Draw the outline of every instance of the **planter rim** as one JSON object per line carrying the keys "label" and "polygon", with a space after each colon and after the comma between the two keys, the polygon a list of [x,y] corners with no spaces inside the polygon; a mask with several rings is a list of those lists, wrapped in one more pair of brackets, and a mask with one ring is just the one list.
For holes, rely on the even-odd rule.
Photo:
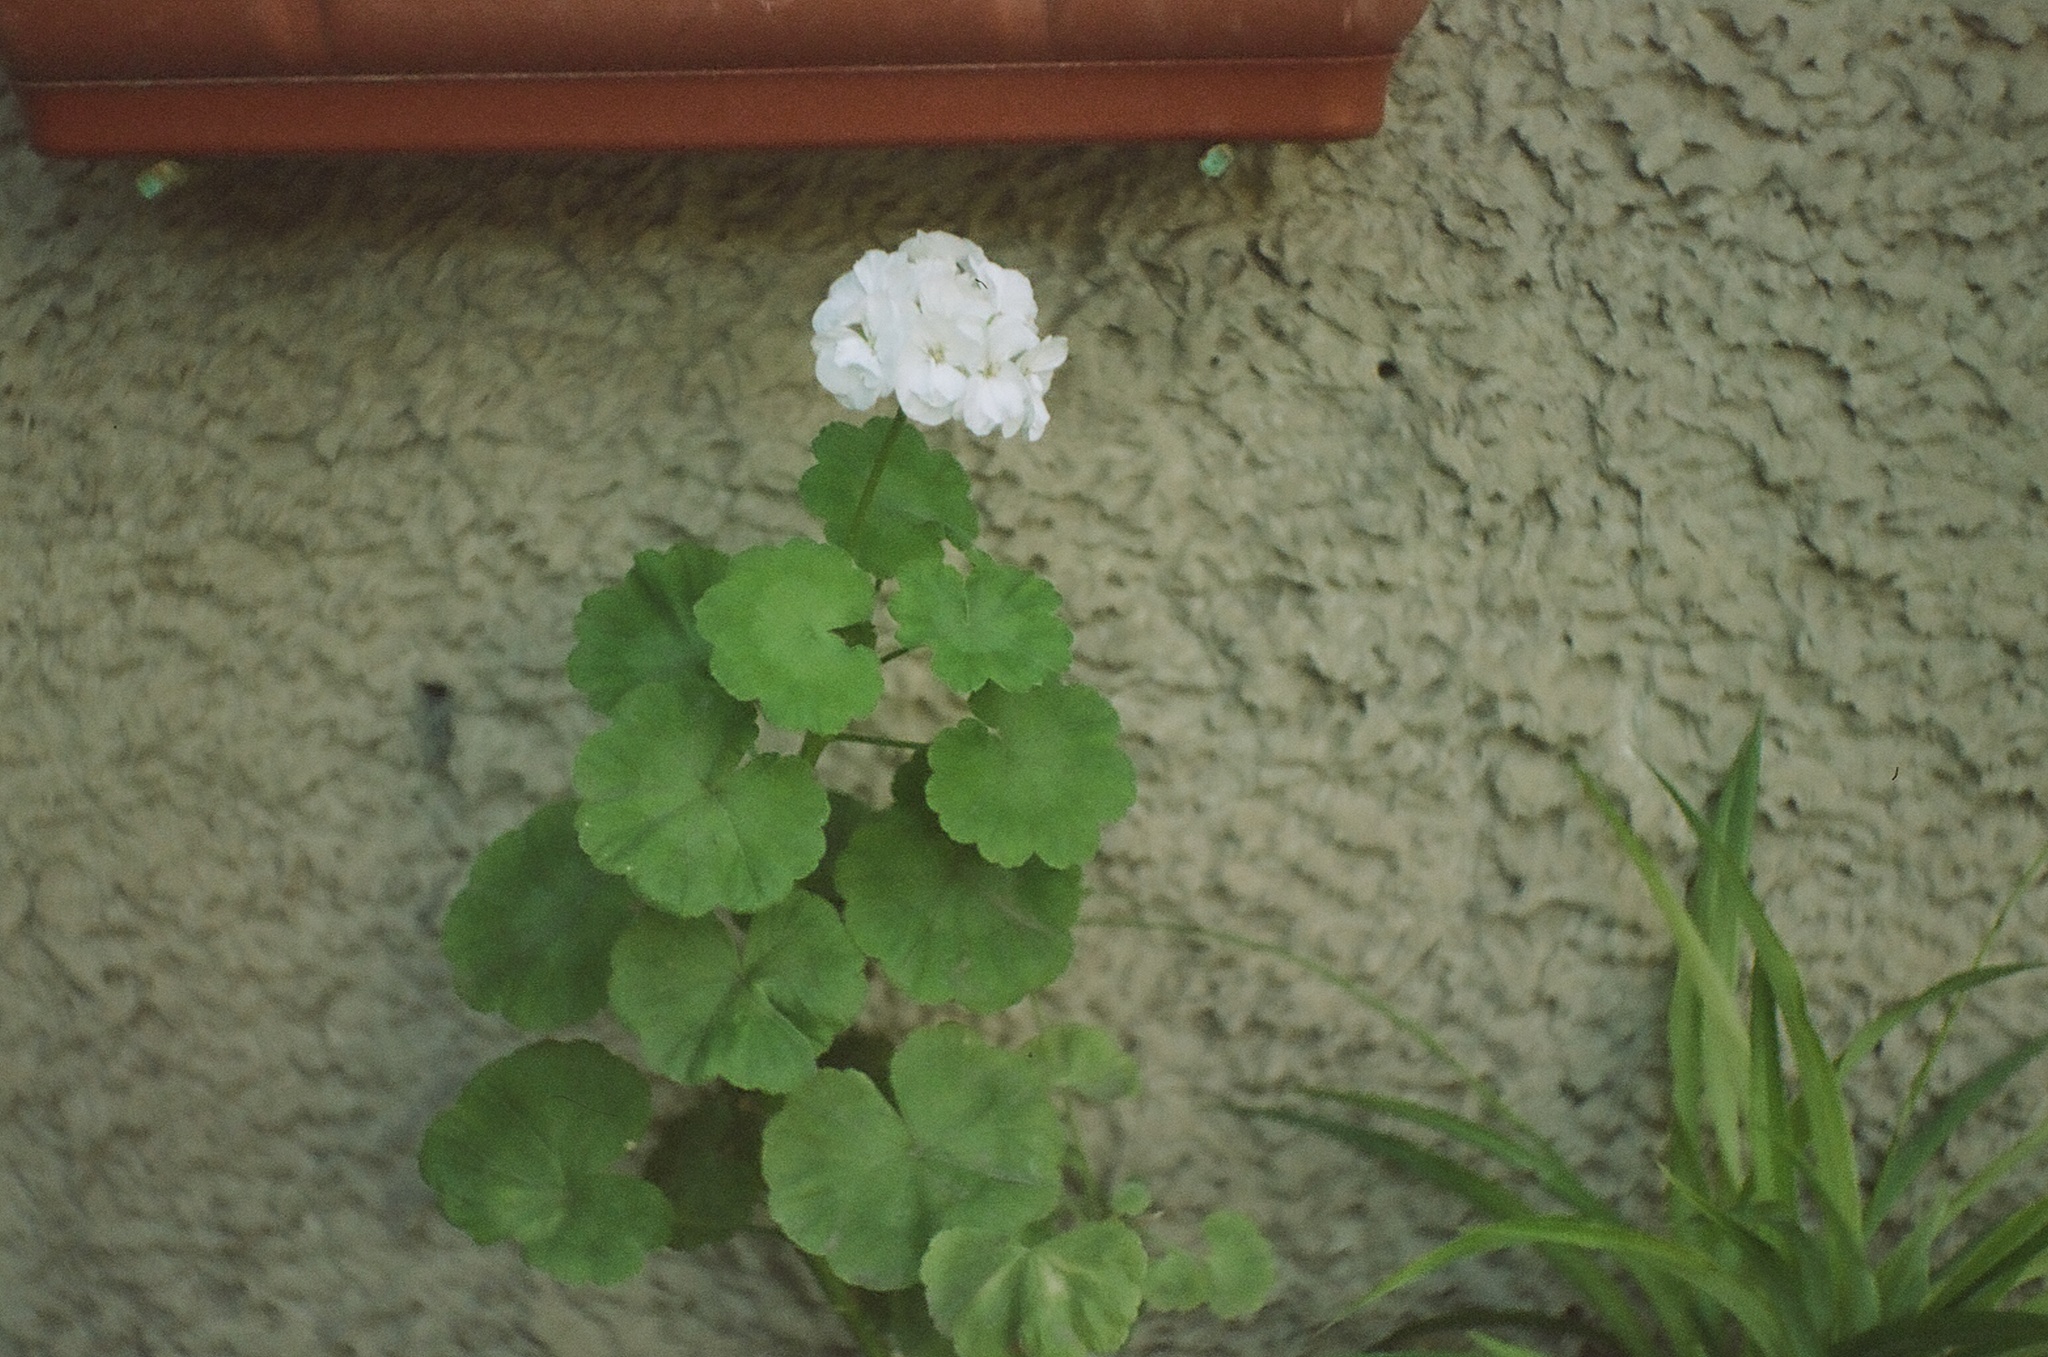
{"label": "planter rim", "polygon": [[1197,139],[1337,139],[1376,131],[1383,115],[1388,66],[1428,0],[780,0],[159,0],[0,0],[0,53],[38,149],[58,155],[735,148]]}
{"label": "planter rim", "polygon": [[1285,61],[1084,63],[926,68],[849,68],[587,75],[397,76],[350,79],[82,82],[16,86],[34,144],[44,155],[65,157],[752,150],[1174,141],[1319,141],[1368,136],[1381,126],[1392,56]]}

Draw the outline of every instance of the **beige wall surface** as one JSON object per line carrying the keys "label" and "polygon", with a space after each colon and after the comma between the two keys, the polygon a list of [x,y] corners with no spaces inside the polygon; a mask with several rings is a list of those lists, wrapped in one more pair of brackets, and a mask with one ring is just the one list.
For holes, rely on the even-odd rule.
{"label": "beige wall surface", "polygon": [[[559,671],[579,598],[681,531],[731,549],[804,527],[791,490],[811,434],[838,411],[810,377],[809,311],[858,252],[928,226],[962,231],[1035,280],[1048,326],[1072,340],[1042,443],[961,440],[998,555],[1039,565],[1065,593],[1082,670],[1120,709],[1141,792],[1092,870],[1089,912],[1231,927],[1314,953],[1426,1021],[1632,1210],[1652,1203],[1664,942],[1655,914],[1566,770],[1572,754],[1621,793],[1670,864],[1685,839],[1648,766],[1703,794],[1759,707],[1768,715],[1758,877],[1832,1036],[1961,962],[2048,821],[2048,20],[2027,0],[1437,0],[1399,65],[1385,132],[1364,144],[1246,148],[1220,182],[1197,173],[1197,147],[680,158],[212,164],[148,202],[128,166],[42,163],[0,97],[0,1351],[45,1354],[792,1354],[834,1350],[798,1268],[764,1241],[663,1258],[616,1290],[559,1288],[441,1222],[412,1165],[422,1126],[511,1031],[459,1007],[436,947],[441,910],[478,848],[564,788],[587,718]],[[1451,1205],[1332,1148],[1223,1109],[1301,1079],[1456,1099],[1418,1049],[1326,984],[1280,962],[1123,931],[1098,930],[1046,1006],[1112,1025],[1143,1059],[1146,1093],[1095,1131],[1107,1161],[1152,1183],[1170,1236],[1226,1204],[1264,1221],[1283,1259],[1279,1301],[1252,1322],[1148,1321],[1142,1352],[1340,1352],[1385,1321],[1313,1327],[1453,1223]],[[2043,1024],[2038,984],[1975,1007],[1962,1059]],[[1535,1264],[1510,1258],[1456,1274],[1468,1300],[1550,1296]],[[1903,1042],[1857,1088],[1873,1134],[1913,1067]],[[421,716],[422,684],[450,691],[453,741],[443,762]],[[2043,956],[2040,898],[2021,913],[2000,955]],[[1998,1119],[1956,1146],[1956,1168],[2000,1145]],[[1999,1114],[2008,1134],[2048,1092],[2038,1079]]]}

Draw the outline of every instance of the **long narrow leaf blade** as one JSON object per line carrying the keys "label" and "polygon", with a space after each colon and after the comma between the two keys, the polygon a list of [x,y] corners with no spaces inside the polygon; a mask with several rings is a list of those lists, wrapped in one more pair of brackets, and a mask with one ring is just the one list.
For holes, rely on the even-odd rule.
{"label": "long narrow leaf blade", "polygon": [[1708,1023],[1729,1045],[1738,1069],[1746,1068],[1748,1057],[1747,1030],[1733,988],[1720,976],[1696,925],[1664,878],[1648,848],[1610,798],[1581,768],[1576,770],[1583,787],[1603,815],[1646,884],[1652,898],[1673,934],[1685,978],[1699,990]]}
{"label": "long narrow leaf blade", "polygon": [[1941,1228],[1945,1229],[2016,1168],[2039,1153],[2044,1145],[2048,1145],[2048,1122],[2043,1122],[1973,1174],[1938,1214]]}
{"label": "long narrow leaf blade", "polygon": [[1871,1193],[1868,1220],[1872,1225],[1883,1220],[1921,1171],[1964,1120],[2002,1089],[2013,1076],[2048,1049],[2048,1032],[2031,1039],[1990,1064],[1935,1107],[1885,1159]]}
{"label": "long narrow leaf blade", "polygon": [[1493,1129],[1465,1117],[1424,1104],[1383,1095],[1318,1087],[1303,1088],[1304,1096],[1340,1104],[1434,1130],[1526,1175],[1562,1204],[1602,1219],[1614,1216],[1613,1208],[1592,1193],[1551,1146],[1539,1139],[1532,1143]]}
{"label": "long narrow leaf blade", "polygon": [[1829,1357],[1928,1357],[1932,1354],[1947,1354],[1951,1357],[1988,1357],[2031,1350],[2048,1343],[2048,1315],[2006,1311],[1950,1311],[1931,1312],[1883,1323],[1836,1344],[1829,1350]]}
{"label": "long narrow leaf blade", "polygon": [[1440,1269],[1464,1259],[1519,1246],[1560,1245],[1603,1254],[1628,1266],[1672,1275],[1728,1312],[1743,1329],[1756,1336],[1771,1350],[1789,1351],[1787,1337],[1772,1298],[1721,1266],[1711,1255],[1623,1226],[1558,1217],[1540,1217],[1478,1226],[1406,1265],[1351,1307],[1358,1310]]}
{"label": "long narrow leaf blade", "polygon": [[[1377,1131],[1345,1121],[1278,1108],[1240,1107],[1239,1112],[1305,1129],[1365,1153],[1461,1199],[1494,1220],[1531,1219],[1537,1214],[1519,1194],[1453,1159],[1406,1136]],[[1614,1279],[1585,1257],[1567,1250],[1544,1248],[1538,1251],[1583,1295],[1627,1352],[1644,1357],[1656,1357],[1658,1351],[1635,1309]],[[1364,1307],[1362,1302],[1344,1311],[1340,1319]]]}
{"label": "long narrow leaf blade", "polygon": [[1880,1318],[1888,1320],[1914,1314],[1924,1308],[1931,1289],[1931,1256],[1934,1242],[1944,1226],[1943,1212],[1926,1213],[1893,1248],[1878,1267],[1875,1278],[1881,1300]]}
{"label": "long narrow leaf blade", "polygon": [[1995,1304],[2048,1248],[2048,1198],[2041,1198],[1997,1222],[1962,1247],[1937,1273],[1927,1307],[1980,1306],[1987,1300]]}
{"label": "long narrow leaf blade", "polygon": [[1471,1335],[1476,1346],[1484,1357],[1544,1357],[1541,1353],[1523,1346],[1506,1342],[1481,1333],[1475,1333]]}
{"label": "long narrow leaf blade", "polygon": [[1673,983],[1667,1021],[1667,1052],[1670,1069],[1670,1111],[1673,1116],[1666,1164],[1673,1178],[1704,1194],[1709,1191],[1710,1166],[1707,1159],[1701,1112],[1705,1087],[1702,1008],[1698,994],[1689,986]]}
{"label": "long narrow leaf blade", "polygon": [[1886,1008],[1863,1025],[1851,1038],[1836,1059],[1838,1073],[1845,1075],[1872,1053],[1889,1033],[1931,1005],[1960,996],[1977,988],[2012,975],[2040,969],[2045,963],[2014,963],[1996,966],[1975,968],[1953,974],[1910,997]]}
{"label": "long narrow leaf blade", "polygon": [[1535,1215],[1533,1208],[1518,1193],[1446,1155],[1403,1135],[1375,1130],[1342,1120],[1276,1107],[1238,1107],[1235,1111],[1309,1131],[1382,1161],[1426,1183],[1457,1196],[1492,1219],[1515,1219]]}
{"label": "long narrow leaf blade", "polygon": [[[1541,1311],[1479,1307],[1461,1307],[1437,1313],[1405,1324],[1383,1336],[1370,1350],[1377,1353],[1411,1341],[1439,1334],[1485,1329],[1508,1329],[1575,1338],[1611,1347],[1617,1343],[1616,1337],[1600,1327],[1570,1314],[1555,1315]],[[1470,1334],[1475,1341],[1483,1341],[1480,1334]]]}
{"label": "long narrow leaf blade", "polygon": [[1783,1017],[1800,1085],[1797,1110],[1802,1111],[1810,1142],[1816,1186],[1830,1208],[1853,1230],[1862,1234],[1866,1221],[1847,1109],[1833,1064],[1811,1020],[1796,963],[1772,927],[1753,893],[1745,883],[1737,895],[1755,952],[1755,966],[1768,978]]}
{"label": "long narrow leaf blade", "polygon": [[1749,1138],[1753,1167],[1755,1199],[1764,1203],[1782,1203],[1792,1200],[1796,1176],[1788,1100],[1782,1064],[1775,993],[1766,975],[1757,975],[1751,983]]}
{"label": "long narrow leaf blade", "polygon": [[1726,982],[1736,984],[1739,965],[1739,913],[1728,893],[1747,879],[1760,772],[1762,720],[1756,718],[1715,795],[1712,821],[1704,819],[1661,771],[1651,768],[1652,773],[1687,820],[1703,848],[1686,901]]}
{"label": "long narrow leaf blade", "polygon": [[[1944,1005],[1942,1019],[1911,1080],[1885,1153],[1887,1161],[1898,1152],[1907,1127],[1914,1123],[1920,1103],[1935,1066],[1945,1048],[1957,1010],[1954,1002]],[[1981,966],[2013,910],[2026,893],[2043,880],[2044,869],[2048,869],[2048,844],[2029,863],[2002,902],[1994,918],[1982,937],[1970,964],[1970,970]]]}
{"label": "long narrow leaf blade", "polygon": [[1747,878],[1751,840],[1759,791],[1762,735],[1762,718],[1760,714],[1753,723],[1725,778],[1715,806],[1715,833],[1729,850],[1730,866],[1737,879]]}
{"label": "long narrow leaf blade", "polygon": [[1738,913],[1726,895],[1731,886],[1746,880],[1759,780],[1761,717],[1752,726],[1716,793],[1712,821],[1702,818],[1661,771],[1651,768],[1654,776],[1680,810],[1704,848],[1716,844],[1723,852],[1702,854],[1686,901],[1726,981],[1736,983],[1739,961]]}

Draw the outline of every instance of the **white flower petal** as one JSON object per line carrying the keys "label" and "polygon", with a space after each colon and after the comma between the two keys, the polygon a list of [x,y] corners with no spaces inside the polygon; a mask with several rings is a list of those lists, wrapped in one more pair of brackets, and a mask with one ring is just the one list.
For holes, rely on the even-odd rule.
{"label": "white flower petal", "polygon": [[1068,343],[1064,336],[1052,336],[1041,340],[1018,358],[1018,367],[1035,378],[1042,376],[1048,385],[1052,372],[1062,365],[1068,357]]}
{"label": "white flower petal", "polygon": [[961,422],[978,437],[1003,426],[1006,433],[1013,433],[1021,423],[1027,395],[1017,384],[1001,377],[975,375],[968,378],[959,403]]}
{"label": "white flower petal", "polygon": [[870,249],[834,284],[812,318],[819,383],[849,408],[866,410],[884,395],[894,394],[908,417],[928,426],[958,420],[978,436],[999,429],[1008,437],[1023,431],[1036,440],[1049,421],[1044,400],[1053,373],[1068,356],[1065,339],[1037,335],[1035,297],[1024,274],[995,264],[972,241],[944,232],[919,232],[892,253]]}

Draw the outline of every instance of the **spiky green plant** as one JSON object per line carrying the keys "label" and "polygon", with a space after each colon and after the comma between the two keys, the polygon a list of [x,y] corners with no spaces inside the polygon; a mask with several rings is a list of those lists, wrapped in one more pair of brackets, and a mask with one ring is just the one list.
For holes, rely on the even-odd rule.
{"label": "spiky green plant", "polygon": [[[2048,850],[2033,860],[1993,920],[1970,966],[1879,1012],[1830,1055],[1811,1020],[1802,977],[1751,888],[1749,860],[1762,742],[1758,722],[1705,816],[1659,775],[1700,844],[1690,888],[1681,899],[1612,798],[1581,770],[1578,776],[1642,877],[1677,946],[1668,1016],[1669,1118],[1662,1229],[1642,1229],[1589,1189],[1556,1148],[1414,1024],[1368,994],[1361,997],[1454,1065],[1480,1094],[1485,1111],[1475,1118],[1387,1095],[1324,1088],[1304,1089],[1305,1104],[1250,1109],[1333,1139],[1465,1201],[1482,1219],[1381,1282],[1345,1312],[1351,1315],[1460,1260],[1514,1248],[1534,1249],[1577,1295],[1558,1313],[1458,1308],[1403,1325],[1375,1345],[1381,1353],[1456,1334],[1459,1351],[1538,1357],[1498,1334],[1600,1357],[1980,1357],[2048,1352],[2048,1304],[2031,1284],[2048,1273],[2048,1195],[1997,1214],[1975,1211],[2048,1141],[2048,1124],[2035,1127],[1957,1186],[1918,1189],[1953,1133],[2048,1048],[2048,1032],[2028,1038],[1930,1101],[1931,1077],[1964,994],[2040,967],[2040,963],[1983,964],[2018,897],[2041,878]],[[1874,1173],[1862,1173],[1844,1083],[1891,1032],[1934,1009],[1941,1016],[1897,1116],[1874,1154]]]}

